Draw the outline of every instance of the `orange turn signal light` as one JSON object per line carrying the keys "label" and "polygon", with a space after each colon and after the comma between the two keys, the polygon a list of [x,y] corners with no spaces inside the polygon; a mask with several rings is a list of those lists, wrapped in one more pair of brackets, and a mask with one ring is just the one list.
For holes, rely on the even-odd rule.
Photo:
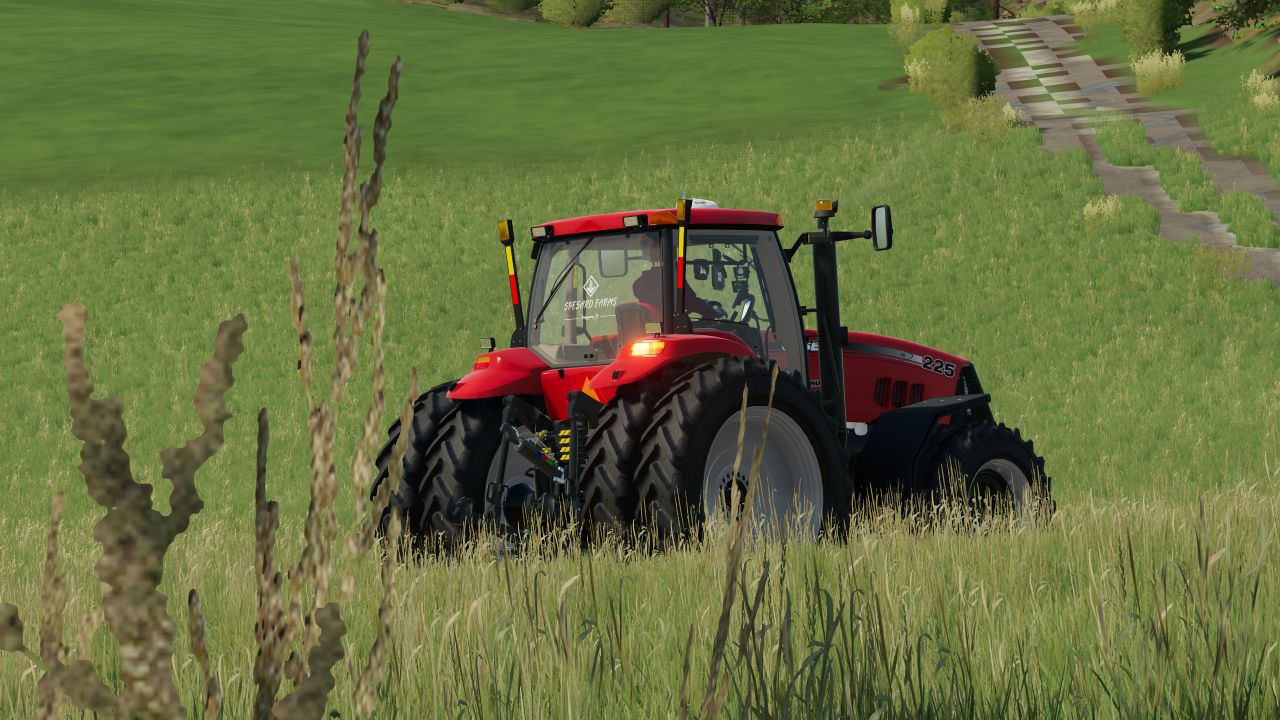
{"label": "orange turn signal light", "polygon": [[661,340],[639,340],[631,344],[630,353],[630,357],[653,357],[662,353],[665,347],[665,342]]}
{"label": "orange turn signal light", "polygon": [[506,219],[499,222],[499,239],[504,244],[508,244],[513,242],[513,224],[510,219]]}
{"label": "orange turn signal light", "polygon": [[486,368],[493,360],[492,356],[488,355],[480,355],[475,360],[473,366],[473,370],[478,370]]}
{"label": "orange turn signal light", "polygon": [[816,202],[815,210],[820,211],[825,211],[829,212],[834,210],[834,204],[832,200],[828,199],[821,199]]}

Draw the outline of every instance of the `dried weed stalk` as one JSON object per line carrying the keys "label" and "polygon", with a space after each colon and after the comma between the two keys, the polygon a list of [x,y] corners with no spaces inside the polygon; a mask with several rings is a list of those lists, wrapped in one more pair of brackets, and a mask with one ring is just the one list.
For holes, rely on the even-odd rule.
{"label": "dried weed stalk", "polygon": [[[298,561],[288,576],[287,604],[281,574],[275,569],[274,546],[279,507],[265,500],[265,470],[269,428],[265,411],[259,418],[257,513],[257,565],[259,582],[258,651],[254,673],[258,688],[254,718],[320,717],[334,684],[332,669],[343,656],[342,639],[346,631],[337,602],[329,601],[333,580],[334,543],[339,532],[335,511],[337,473],[333,452],[337,428],[336,413],[344,389],[357,367],[359,338],[372,317],[372,401],[366,413],[352,466],[356,527],[347,535],[344,546],[347,568],[340,585],[341,603],[348,603],[354,593],[353,562],[373,548],[374,524],[387,507],[388,492],[380,491],[372,506],[366,500],[378,425],[385,408],[383,331],[385,324],[386,277],[376,263],[377,231],[369,226],[371,211],[379,199],[392,112],[397,99],[401,60],[397,57],[390,70],[387,95],[381,101],[374,127],[374,170],[368,181],[356,185],[362,137],[357,113],[370,39],[366,31],[360,38],[344,139],[344,168],[335,261],[337,284],[334,295],[336,360],[328,399],[318,401],[311,387],[313,338],[307,327],[303,286],[297,258],[290,263],[292,317],[299,343],[298,371],[308,397],[311,444],[311,498],[304,526],[305,542]],[[394,552],[383,556],[382,578],[383,596],[379,610],[378,635],[355,685],[356,716],[367,717],[373,713],[395,615],[393,602]],[[282,673],[296,687],[292,694],[274,703]],[[418,389],[415,375],[405,412],[409,414]],[[396,465],[403,461],[404,449],[397,447]],[[363,279],[363,288],[356,298],[357,279]],[[353,226],[358,207],[359,227]]]}
{"label": "dried weed stalk", "polygon": [[[203,506],[193,475],[221,446],[228,413],[223,399],[233,383],[232,366],[243,351],[244,317],[240,316],[220,324],[212,358],[203,366],[193,402],[204,431],[183,446],[162,451],[163,475],[171,481],[170,513],[164,516],[152,508],[152,487],[134,481],[123,445],[126,435],[120,397],[95,400],[84,358],[85,308],[70,304],[61,312],[73,434],[83,442],[81,470],[90,496],[107,511],[93,532],[104,553],[94,569],[104,587],[101,611],[91,611],[79,628],[80,658],[68,664],[62,636],[66,604],[66,579],[57,562],[57,542],[63,496],[55,497],[44,572],[39,655],[24,644],[22,619],[16,606],[0,602],[0,651],[22,653],[44,674],[38,682],[37,717],[61,717],[63,699],[101,716],[145,719],[186,717],[173,675],[176,627],[159,590],[166,552]],[[280,508],[266,497],[266,465],[270,426],[265,408],[259,412],[255,516],[255,567],[258,578],[257,654],[252,672],[257,691],[252,714],[255,719],[322,718],[335,683],[333,670],[344,655],[342,640],[347,630],[337,602],[329,601],[333,570],[332,550],[339,530],[333,506],[338,486],[334,457],[337,406],[357,364],[357,342],[372,316],[373,394],[352,468],[357,524],[346,537],[345,555],[353,561],[373,548],[375,524],[387,508],[389,482],[370,505],[366,500],[378,423],[385,408],[382,334],[385,323],[386,278],[376,264],[377,233],[368,222],[379,197],[392,111],[397,99],[401,60],[396,57],[374,127],[375,168],[369,180],[356,186],[361,137],[357,114],[369,37],[366,31],[360,37],[344,141],[344,170],[337,243],[334,340],[337,354],[328,400],[317,402],[311,390],[312,339],[307,329],[298,260],[291,262],[293,320],[299,336],[298,372],[307,390],[312,447],[311,500],[304,527],[305,546],[286,583],[274,559]],[[395,614],[392,589],[396,569],[395,552],[382,555],[383,592],[376,639],[355,685],[356,716],[371,717],[384,672]],[[223,702],[220,684],[211,669],[199,596],[194,589],[188,594],[188,625],[193,654],[202,675],[202,717],[218,718]],[[122,688],[112,693],[87,658],[90,640],[104,617],[119,646]],[[341,588],[342,601],[349,601],[355,590],[349,563]],[[417,391],[416,372],[402,420],[407,423]],[[290,679],[294,691],[278,700],[284,674]],[[400,467],[407,444],[398,442],[393,467]],[[398,537],[399,517],[393,517],[390,537]],[[357,299],[357,274],[365,281]],[[357,206],[360,224],[352,230]]]}
{"label": "dried weed stalk", "polygon": [[[759,483],[763,452],[767,438],[778,374],[778,365],[773,365],[771,374],[767,410],[760,440],[754,449],[745,495],[739,515],[732,525],[726,550],[726,576],[716,634],[712,649],[708,684],[700,716],[704,720],[719,716],[730,693],[730,667],[724,666],[733,607],[739,581],[748,530],[755,530],[753,519],[756,490]],[[693,628],[686,644],[678,712],[680,720],[688,718],[691,709],[687,694]],[[749,388],[744,386],[734,468],[735,477],[741,466],[745,444]],[[731,490],[730,508],[737,507],[737,490]]]}
{"label": "dried weed stalk", "polygon": [[48,695],[55,687],[78,707],[105,715],[144,719],[185,717],[172,672],[176,624],[166,610],[166,598],[159,590],[166,552],[203,506],[194,482],[194,473],[221,447],[227,412],[223,398],[233,382],[232,366],[243,350],[244,319],[241,315],[220,325],[212,358],[203,366],[193,402],[204,431],[183,446],[161,451],[163,474],[171,483],[169,515],[162,515],[152,507],[152,486],[134,481],[123,445],[126,435],[121,397],[92,400],[93,387],[84,360],[85,307],[72,303],[61,312],[73,434],[83,442],[81,468],[90,497],[107,511],[93,532],[104,551],[94,570],[105,589],[102,601],[103,615],[118,643],[123,686],[118,694],[110,690],[86,658],[67,664],[60,636],[67,589],[57,565],[57,534],[62,501],[56,498],[46,558],[40,656],[24,648],[17,609],[7,605],[0,613],[3,638],[0,649],[25,653],[44,674],[39,682],[40,713],[55,712],[58,701]]}

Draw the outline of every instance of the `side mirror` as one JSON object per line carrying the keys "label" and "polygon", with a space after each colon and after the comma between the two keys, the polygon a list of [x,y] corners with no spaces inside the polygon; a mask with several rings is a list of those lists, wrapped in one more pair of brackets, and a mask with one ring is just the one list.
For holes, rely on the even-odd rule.
{"label": "side mirror", "polygon": [[711,275],[711,267],[707,260],[703,259],[689,260],[688,264],[692,270],[694,279],[701,281],[705,281]]}
{"label": "side mirror", "polygon": [[872,237],[874,249],[878,251],[889,250],[892,246],[893,231],[890,207],[886,205],[878,205],[873,207],[872,216]]}
{"label": "side mirror", "polygon": [[615,250],[602,250],[598,253],[599,265],[599,270],[601,275],[608,278],[620,277],[627,274],[628,264],[628,258],[626,250],[622,249]]}

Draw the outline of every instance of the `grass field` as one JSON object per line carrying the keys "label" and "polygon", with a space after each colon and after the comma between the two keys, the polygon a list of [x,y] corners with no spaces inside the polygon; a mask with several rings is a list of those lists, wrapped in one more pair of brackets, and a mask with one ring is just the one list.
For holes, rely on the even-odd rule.
{"label": "grass field", "polygon": [[[1272,532],[1280,520],[1280,505],[1272,490],[1236,488],[1206,496],[1203,506],[1164,498],[1071,502],[1048,529],[982,536],[912,532],[889,516],[864,524],[844,545],[774,544],[749,549],[729,636],[726,717],[917,718],[1273,718],[1280,710],[1280,661],[1274,651],[1280,620],[1273,610],[1280,598]],[[687,694],[696,718],[704,702],[726,568],[720,542],[645,559],[605,548],[590,555],[502,561],[482,551],[451,564],[432,562],[400,574],[395,586],[397,642],[378,718],[657,718],[677,717],[686,657],[690,667]],[[226,695],[224,717],[245,718],[252,699],[254,592],[252,519],[200,517],[178,544],[162,590],[177,599],[196,586],[210,622],[208,641]],[[379,583],[375,564],[354,567],[357,593],[345,615],[350,629],[349,651],[362,656],[372,639]],[[20,673],[24,662],[0,655],[0,714],[30,718],[36,678]],[[87,521],[64,528],[63,552],[73,579],[88,579],[93,548]],[[38,608],[38,575],[0,564],[0,583],[8,598],[30,609]],[[26,546],[43,545],[44,520],[0,520],[0,532]],[[71,594],[68,634],[74,638],[92,599],[83,584]],[[198,670],[180,654],[178,677],[185,697],[197,697]],[[351,718],[351,676],[338,673],[334,709]],[[92,653],[110,677],[120,668],[107,642]]]}
{"label": "grass field", "polygon": [[[73,585],[70,617],[81,618],[92,596],[92,521],[69,423],[58,309],[75,300],[90,307],[86,354],[98,396],[122,394],[135,476],[160,482],[157,452],[198,432],[190,400],[218,321],[243,311],[249,327],[228,402],[227,444],[197,477],[207,507],[173,550],[164,588],[172,599],[199,588],[230,717],[245,717],[252,665],[254,414],[265,405],[272,414],[270,493],[281,500],[282,540],[292,558],[307,499],[308,439],[289,308],[288,258],[300,257],[321,377],[333,355],[328,340],[340,125],[357,28],[370,26],[375,47],[364,95],[367,119],[394,51],[406,56],[406,77],[389,148],[391,175],[374,218],[390,291],[386,336],[389,422],[416,366],[425,386],[466,371],[481,336],[505,336],[510,320],[494,221],[510,215],[520,225],[593,211],[669,204],[680,192],[783,213],[787,237],[808,229],[814,197],[841,197],[840,227],[863,228],[872,203],[891,202],[897,231],[892,253],[841,247],[844,318],[850,326],[930,343],[974,359],[1000,418],[1025,430],[1046,458],[1060,512],[1051,527],[987,536],[913,533],[888,520],[860,525],[848,545],[796,543],[753,548],[744,582],[752,599],[766,559],[770,568],[756,619],[734,614],[729,716],[749,708],[769,717],[1046,717],[1223,716],[1249,698],[1244,717],[1280,714],[1274,552],[1280,470],[1279,294],[1269,285],[1223,279],[1223,257],[1158,238],[1153,213],[1134,197],[1094,213],[1103,191],[1082,152],[1047,155],[1029,128],[993,145],[944,130],[920,97],[875,89],[900,63],[883,28],[731,28],[662,41],[660,31],[578,32],[385,4],[333,3],[285,3],[252,10],[279,42],[265,50],[235,23],[251,11],[227,5],[172,4],[164,17],[135,4],[113,14],[85,5],[0,5],[0,14],[23,23],[19,79],[17,127],[43,127],[2,139],[8,179],[33,180],[0,197],[0,284],[11,309],[0,321],[6,392],[0,398],[0,530],[12,552],[0,553],[0,599],[20,604],[34,628],[49,496],[68,492],[63,551]],[[691,637],[689,698],[701,708],[725,567],[720,543],[649,559],[598,554],[505,562],[484,556],[406,570],[395,585],[401,616],[382,717],[648,717],[677,715],[686,640]],[[723,52],[771,67],[795,53],[836,79],[809,86],[785,74],[727,77],[715,94],[651,105],[613,125],[536,106],[539,92],[626,106],[634,88],[610,78],[650,68],[711,67]],[[155,44],[131,46],[141,55],[51,83],[66,111],[49,117],[32,108],[38,85],[60,71],[52,61],[116,27],[152,28]],[[30,717],[35,678],[26,661],[0,654],[0,716]],[[356,603],[345,611],[358,652],[372,635],[377,570],[361,565]],[[368,377],[366,353],[341,415],[337,467],[349,467]],[[542,77],[509,122],[483,119],[510,73]],[[596,65],[571,85],[557,86],[550,71],[631,43],[644,62]],[[142,65],[166,57],[176,86],[208,87],[203,108]],[[154,91],[174,101],[167,114],[128,114]],[[111,683],[120,677],[105,631],[93,647]],[[687,149],[652,140],[673,121],[691,132]],[[257,62],[275,69],[272,82],[236,90]],[[195,669],[178,654],[184,698],[197,693]],[[348,718],[351,677],[340,675],[335,708]],[[509,42],[527,48],[491,65],[487,53]],[[114,114],[128,132],[104,142],[106,119]],[[232,58],[202,76],[194,57]],[[95,84],[127,98],[81,98]],[[122,85],[97,83],[112,69],[133,80]],[[450,71],[448,48],[473,59]],[[560,150],[580,146],[575,164]]]}
{"label": "grass field", "polygon": [[[0,0],[8,40],[0,46],[0,62],[9,73],[0,128],[0,189],[49,180],[63,186],[161,176],[221,178],[259,169],[327,169],[339,156],[343,125],[332,101],[350,83],[356,35],[368,28],[375,44],[369,72],[381,78],[397,52],[406,59],[396,130],[399,165],[445,166],[468,172],[475,166],[574,164],[595,156],[597,164],[611,165],[619,155],[694,143],[773,137],[925,113],[925,107],[901,89],[884,93],[877,85],[903,74],[893,42],[880,26],[738,27],[584,31],[470,15],[386,0],[281,0],[269,3],[127,0],[106,5],[90,0],[54,0],[38,3]],[[820,72],[811,84],[793,81]]]}

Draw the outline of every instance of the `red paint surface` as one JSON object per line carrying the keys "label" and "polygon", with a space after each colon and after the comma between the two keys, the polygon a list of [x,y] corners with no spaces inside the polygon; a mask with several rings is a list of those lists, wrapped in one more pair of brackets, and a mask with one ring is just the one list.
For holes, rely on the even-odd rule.
{"label": "red paint surface", "polygon": [[[851,422],[871,422],[885,412],[896,408],[891,401],[893,382],[906,381],[909,395],[910,386],[917,383],[923,385],[922,399],[954,395],[960,369],[970,363],[962,357],[906,340],[868,333],[849,332],[849,343],[880,346],[949,362],[955,365],[955,375],[951,377],[926,370],[916,362],[851,349],[846,351],[844,361],[847,420]],[[890,379],[890,402],[886,405],[875,403],[875,383],[884,376]],[[810,379],[820,379],[818,352],[807,352]],[[806,342],[817,341],[817,331],[806,329]]]}
{"label": "red paint surface", "polygon": [[[552,228],[553,239],[569,235],[624,229],[623,217],[635,215],[653,215],[664,213],[674,216],[675,208],[642,210],[607,213],[551,221],[540,225]],[[700,226],[718,226],[722,225],[751,226],[767,229],[777,229],[782,227],[780,216],[773,212],[719,208],[703,208],[692,210],[690,214],[690,225],[695,227]]]}
{"label": "red paint surface", "polygon": [[448,395],[452,399],[476,399],[517,394],[537,395],[541,393],[541,385],[537,376],[548,367],[537,355],[527,348],[509,348],[485,354],[480,357],[490,357],[490,363],[463,376]]}

